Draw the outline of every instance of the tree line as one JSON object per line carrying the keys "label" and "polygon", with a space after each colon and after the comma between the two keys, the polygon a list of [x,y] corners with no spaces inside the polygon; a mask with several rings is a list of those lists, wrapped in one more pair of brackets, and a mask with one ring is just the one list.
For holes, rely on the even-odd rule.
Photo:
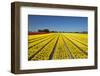
{"label": "tree line", "polygon": [[42,32],[51,33],[58,33],[56,32],[63,33],[89,33],[87,31],[77,32],[71,32],[59,31],[51,31],[48,29],[39,29],[38,32]]}

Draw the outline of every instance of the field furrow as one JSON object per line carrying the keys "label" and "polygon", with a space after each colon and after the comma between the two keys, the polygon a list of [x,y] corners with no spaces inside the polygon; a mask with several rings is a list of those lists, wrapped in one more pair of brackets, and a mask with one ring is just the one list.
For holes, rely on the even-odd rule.
{"label": "field furrow", "polygon": [[50,39],[46,40],[43,42],[29,49],[28,57],[29,55],[28,59],[29,58],[28,60],[30,60],[38,53],[50,42],[56,37],[54,36],[53,35]]}
{"label": "field furrow", "polygon": [[[63,34],[68,37],[69,37],[69,38],[74,40],[84,45],[84,46],[88,46],[88,44],[87,40],[88,42],[87,35],[83,35],[83,37],[81,37],[81,33],[79,38],[79,35],[78,37],[76,33],[75,35],[69,34]],[[84,37],[85,37],[85,38],[84,39]]]}
{"label": "field furrow", "polygon": [[[48,34],[44,35],[40,36],[42,35],[38,35],[38,38],[37,35],[36,36],[35,34],[36,38],[31,38],[33,39],[28,40],[28,43],[34,42],[38,40],[40,40],[49,36],[49,35],[53,35],[52,34]],[[30,36],[33,37],[34,37],[34,35]]]}
{"label": "field furrow", "polygon": [[64,42],[64,45],[66,48],[67,53],[68,51],[69,59],[74,59],[73,55],[72,55],[71,51],[68,47],[67,43],[65,42],[64,38],[62,38]]}
{"label": "field furrow", "polygon": [[50,60],[65,59],[81,59],[88,58],[88,36],[87,34],[75,33],[48,33],[50,34],[45,34],[33,35],[29,36],[28,43],[28,60]]}
{"label": "field furrow", "polygon": [[88,47],[77,41],[72,38],[72,37],[65,35],[66,38],[70,41],[76,46],[83,52],[86,54],[87,54]]}
{"label": "field furrow", "polygon": [[49,38],[53,36],[54,35],[50,35],[50,36],[45,37],[38,40],[34,42],[35,41],[31,41],[33,42],[28,44],[28,49],[32,48],[34,46],[38,45],[40,43],[44,42],[44,41],[49,39]]}
{"label": "field furrow", "polygon": [[48,60],[52,59],[53,51],[54,53],[53,49],[58,39],[58,36],[56,36],[53,40],[46,45],[41,51],[32,58],[32,60]]}
{"label": "field furrow", "polygon": [[87,58],[87,53],[85,52],[74,43],[70,40],[68,38],[64,37],[66,43],[72,54],[74,58],[74,59],[83,58]]}
{"label": "field furrow", "polygon": [[62,35],[60,34],[56,48],[53,56],[53,59],[68,59],[69,57],[68,52],[66,50],[66,46],[65,48],[64,43],[62,39]]}
{"label": "field furrow", "polygon": [[39,34],[37,35],[29,35],[28,37],[28,41],[35,39],[42,37],[44,37],[52,34]]}

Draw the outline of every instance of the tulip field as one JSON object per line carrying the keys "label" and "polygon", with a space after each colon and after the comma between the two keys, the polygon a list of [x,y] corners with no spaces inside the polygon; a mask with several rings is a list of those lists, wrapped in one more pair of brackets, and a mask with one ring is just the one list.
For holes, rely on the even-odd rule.
{"label": "tulip field", "polygon": [[84,59],[88,57],[88,34],[84,33],[48,33],[46,34],[40,34],[32,35],[28,35],[28,60],[52,60],[67,59]]}

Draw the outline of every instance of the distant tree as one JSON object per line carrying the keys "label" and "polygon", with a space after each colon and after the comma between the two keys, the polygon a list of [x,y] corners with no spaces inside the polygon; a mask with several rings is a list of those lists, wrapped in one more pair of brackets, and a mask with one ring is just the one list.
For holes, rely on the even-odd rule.
{"label": "distant tree", "polygon": [[46,32],[50,32],[49,29],[45,29],[42,31]]}
{"label": "distant tree", "polygon": [[49,29],[42,29],[44,30],[39,29],[38,32],[50,32]]}
{"label": "distant tree", "polygon": [[53,33],[56,31],[49,31]]}
{"label": "distant tree", "polygon": [[39,29],[38,32],[42,32],[44,30]]}

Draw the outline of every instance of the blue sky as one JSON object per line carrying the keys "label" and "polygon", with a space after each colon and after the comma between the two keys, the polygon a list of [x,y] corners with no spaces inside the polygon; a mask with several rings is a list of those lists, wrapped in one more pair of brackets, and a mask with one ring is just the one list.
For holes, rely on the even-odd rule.
{"label": "blue sky", "polygon": [[67,16],[52,16],[38,15],[28,15],[28,31],[35,31],[35,32],[39,30],[37,29],[49,29],[51,31],[58,31],[73,32],[78,32],[87,31],[88,29],[88,18],[86,17],[81,17]]}

